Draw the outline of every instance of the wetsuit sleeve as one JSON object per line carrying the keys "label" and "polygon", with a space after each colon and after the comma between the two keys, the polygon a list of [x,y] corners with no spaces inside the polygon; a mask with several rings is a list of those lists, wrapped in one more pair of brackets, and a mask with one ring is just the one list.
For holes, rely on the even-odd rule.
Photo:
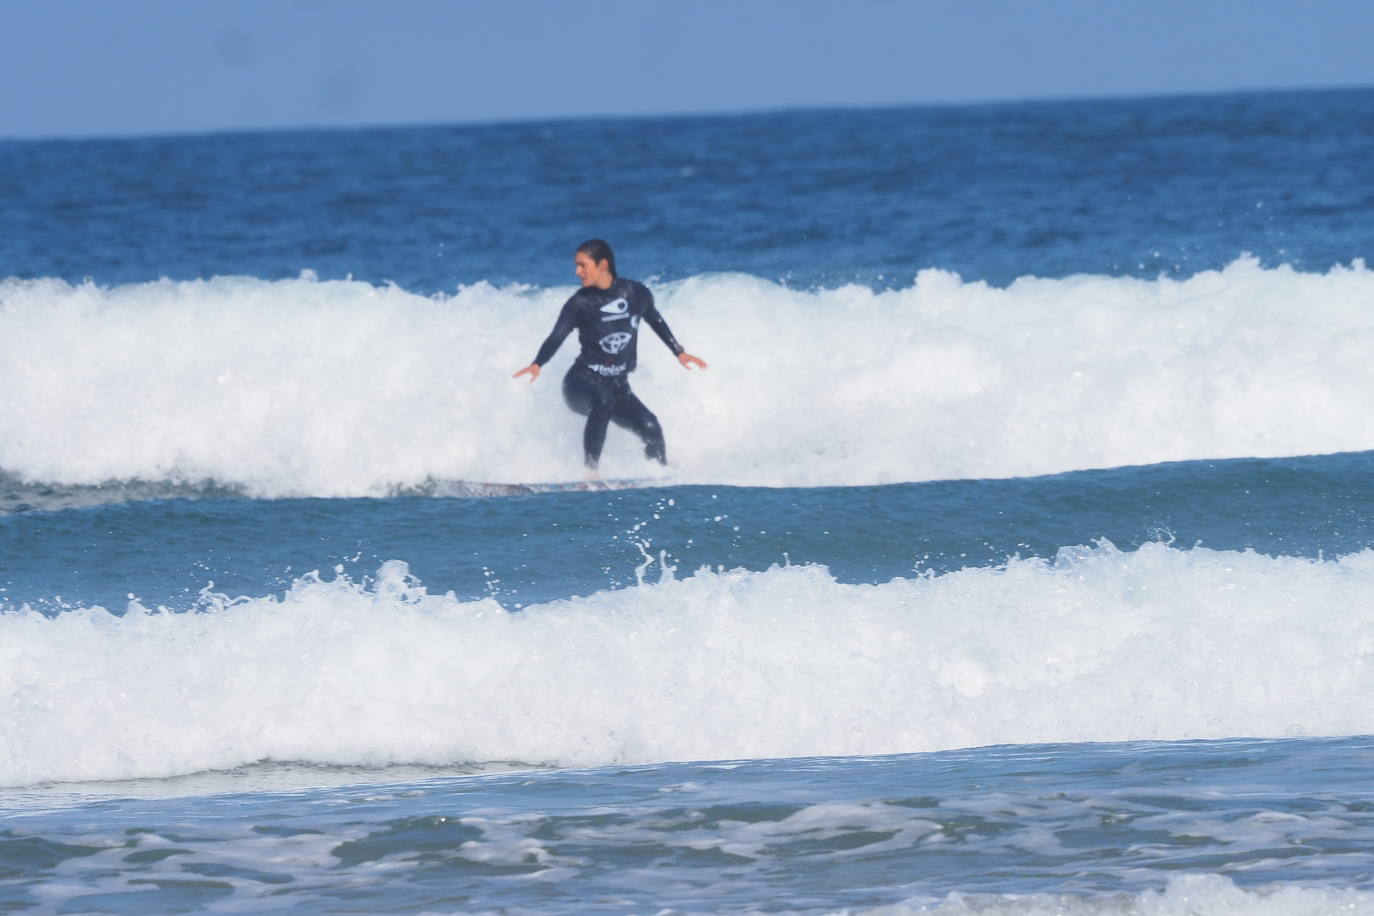
{"label": "wetsuit sleeve", "polygon": [[534,360],[535,364],[541,367],[551,359],[566,338],[576,326],[576,310],[573,299],[569,299],[563,307],[553,329],[541,346]]}
{"label": "wetsuit sleeve", "polygon": [[648,304],[643,316],[653,329],[657,335],[673,353],[676,357],[686,350],[674,337],[665,320],[657,310],[651,293],[648,293],[649,299]]}

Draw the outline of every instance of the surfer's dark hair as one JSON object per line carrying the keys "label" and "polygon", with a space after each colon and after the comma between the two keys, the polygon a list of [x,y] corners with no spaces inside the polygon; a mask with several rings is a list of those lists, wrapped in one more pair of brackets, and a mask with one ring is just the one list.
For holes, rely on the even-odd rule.
{"label": "surfer's dark hair", "polygon": [[587,255],[596,263],[608,260],[611,277],[617,277],[615,257],[610,245],[602,239],[594,238],[584,242],[576,248],[576,253],[582,253]]}

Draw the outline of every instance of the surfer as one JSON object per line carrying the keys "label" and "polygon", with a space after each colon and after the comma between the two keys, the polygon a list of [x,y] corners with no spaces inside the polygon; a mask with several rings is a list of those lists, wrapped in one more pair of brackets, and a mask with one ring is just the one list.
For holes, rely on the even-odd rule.
{"label": "surfer", "polygon": [[596,470],[610,421],[637,434],[644,443],[646,457],[667,464],[664,436],[657,418],[631,391],[627,377],[636,367],[637,333],[641,319],[646,321],[684,367],[708,368],[704,361],[686,352],[673,336],[667,324],[655,306],[652,294],[643,284],[617,276],[613,250],[604,240],[591,239],[579,246],[574,255],[575,272],[583,286],[564,304],[554,327],[531,364],[514,374],[515,379],[528,374],[532,383],[569,334],[577,328],[582,351],[564,377],[562,389],[565,402],[574,412],[587,417],[583,438],[585,463],[589,469]]}

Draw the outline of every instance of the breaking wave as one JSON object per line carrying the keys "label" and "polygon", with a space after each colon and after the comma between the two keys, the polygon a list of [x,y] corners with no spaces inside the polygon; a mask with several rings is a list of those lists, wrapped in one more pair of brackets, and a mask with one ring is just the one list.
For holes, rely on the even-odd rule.
{"label": "breaking wave", "polygon": [[[857,286],[803,292],[745,275],[706,275],[658,287],[659,303],[680,339],[712,365],[689,375],[647,334],[634,384],[668,429],[673,482],[784,486],[859,485],[938,479],[1018,476],[1185,459],[1311,454],[1374,449],[1374,308],[1374,276],[1362,262],[1313,275],[1245,259],[1183,280],[1083,276],[1020,280],[1002,289],[931,269],[905,288],[883,291]],[[477,285],[435,298],[357,282],[316,280],[308,276],[280,282],[238,277],[106,287],[44,279],[0,282],[0,333],[11,356],[0,364],[0,472],[27,485],[82,487],[149,482],[241,492],[251,496],[375,496],[425,488],[461,492],[460,482],[565,480],[579,477],[580,421],[563,406],[557,379],[576,349],[571,339],[534,386],[510,377],[532,357],[569,290]],[[635,442],[613,430],[604,463],[608,476],[641,476],[645,469]]]}

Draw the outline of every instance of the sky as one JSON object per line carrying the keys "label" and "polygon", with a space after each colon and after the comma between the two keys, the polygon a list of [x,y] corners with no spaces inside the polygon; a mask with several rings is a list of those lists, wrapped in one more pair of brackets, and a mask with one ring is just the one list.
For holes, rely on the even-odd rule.
{"label": "sky", "polygon": [[245,129],[489,122],[608,115],[660,115],[824,107],[944,103],[1374,85],[1374,4],[1364,0],[720,0],[582,0],[0,0],[0,136],[13,138],[159,134]]}

